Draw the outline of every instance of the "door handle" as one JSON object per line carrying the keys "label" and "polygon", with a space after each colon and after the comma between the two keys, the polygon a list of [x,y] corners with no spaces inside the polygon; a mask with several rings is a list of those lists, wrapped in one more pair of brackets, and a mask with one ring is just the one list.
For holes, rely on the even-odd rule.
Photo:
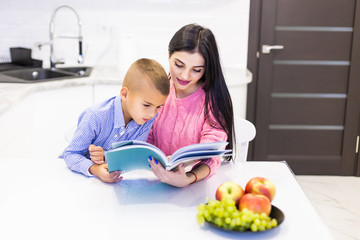
{"label": "door handle", "polygon": [[284,46],[282,45],[263,45],[262,48],[262,53],[265,54],[270,54],[270,51],[273,50],[279,50],[284,49]]}

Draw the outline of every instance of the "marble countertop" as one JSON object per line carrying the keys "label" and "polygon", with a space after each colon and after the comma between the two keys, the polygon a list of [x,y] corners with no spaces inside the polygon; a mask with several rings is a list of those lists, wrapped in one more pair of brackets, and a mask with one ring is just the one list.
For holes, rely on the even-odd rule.
{"label": "marble countertop", "polygon": [[297,181],[319,214],[322,219],[329,229],[335,240],[352,240],[359,239],[360,233],[360,207],[358,200],[360,197],[360,178],[352,176],[296,176]]}
{"label": "marble countertop", "polygon": [[[116,68],[98,66],[100,67],[94,67],[90,77],[76,78],[34,83],[0,83],[0,115],[9,109],[20,100],[34,92],[39,91],[63,88],[75,86],[86,85],[104,84],[111,85],[122,84],[122,80],[125,74],[124,72],[120,71]],[[224,68],[224,74],[229,87],[250,83],[252,79],[252,73],[244,67],[232,67],[230,68]]]}

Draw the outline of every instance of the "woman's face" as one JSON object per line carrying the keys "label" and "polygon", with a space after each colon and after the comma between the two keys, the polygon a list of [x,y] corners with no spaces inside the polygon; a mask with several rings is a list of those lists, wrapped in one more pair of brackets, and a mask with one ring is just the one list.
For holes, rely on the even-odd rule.
{"label": "woman's face", "polygon": [[172,53],[169,60],[170,64],[170,71],[171,79],[173,80],[176,91],[177,98],[182,98],[187,96],[191,94],[197,90],[201,86],[199,82],[204,73],[205,69],[205,61],[203,57],[200,53],[196,52],[195,53],[191,53],[184,51],[180,51]]}

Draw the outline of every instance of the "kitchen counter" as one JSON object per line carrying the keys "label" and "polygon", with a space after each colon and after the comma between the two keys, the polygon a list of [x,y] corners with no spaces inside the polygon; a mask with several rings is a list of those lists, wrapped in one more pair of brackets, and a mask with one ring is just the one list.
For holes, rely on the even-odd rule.
{"label": "kitchen counter", "polygon": [[[2,169],[11,169],[11,171],[3,171],[0,177],[1,196],[0,201],[0,220],[1,226],[0,239],[156,239],[303,239],[333,239],[328,230],[300,187],[288,166],[285,162],[241,162],[224,164],[215,175],[207,180],[196,183],[185,188],[176,188],[158,182],[150,171],[142,171],[130,172],[124,175],[124,180],[115,184],[106,184],[95,178],[88,178],[70,171],[61,159],[51,158],[0,158]],[[199,226],[196,221],[197,205],[206,202],[206,196],[213,199],[217,188],[221,183],[231,180],[244,186],[249,179],[256,176],[262,176],[272,180],[277,188],[277,192],[273,204],[282,210],[285,215],[285,221],[278,227],[267,232],[255,233],[236,233],[226,232],[212,228],[207,225]]]}
{"label": "kitchen counter", "polygon": [[31,83],[0,83],[0,115],[8,110],[16,103],[33,93],[40,91],[57,89],[69,87],[86,85],[105,84],[121,84],[124,73],[120,72],[114,68],[109,68],[99,67],[97,68],[93,68],[93,70],[90,77],[75,78],[71,79],[56,80],[52,80],[47,82]]}
{"label": "kitchen counter", "polygon": [[[89,85],[107,85],[122,84],[122,80],[125,74],[126,73],[120,71],[115,68],[101,67],[94,67],[90,77],[78,78],[59,80],[54,80],[46,82],[32,83],[0,83],[0,115],[12,107],[16,103],[32,93],[39,91],[57,89],[76,86]],[[224,74],[229,88],[248,84],[252,79],[252,75],[250,71],[244,68],[236,67],[224,68]]]}

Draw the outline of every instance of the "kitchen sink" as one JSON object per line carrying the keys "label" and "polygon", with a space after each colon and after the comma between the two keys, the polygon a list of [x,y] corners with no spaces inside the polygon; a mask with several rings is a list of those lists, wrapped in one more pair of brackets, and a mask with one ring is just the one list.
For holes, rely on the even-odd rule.
{"label": "kitchen sink", "polygon": [[60,68],[56,68],[56,70],[64,72],[68,72],[76,74],[78,76],[89,76],[92,70],[92,68],[90,67],[62,67]]}
{"label": "kitchen sink", "polygon": [[43,69],[39,68],[41,69],[25,69],[9,71],[4,72],[1,74],[15,78],[22,79],[22,80],[35,81],[47,79],[57,78],[73,76],[73,75],[69,73],[59,72],[53,70],[47,69]]}
{"label": "kitchen sink", "polygon": [[0,82],[17,83],[29,83],[49,81],[67,79],[73,78],[86,77],[90,75],[92,68],[90,67],[66,67],[62,68],[51,69],[37,68],[26,68],[6,71],[0,72]]}

